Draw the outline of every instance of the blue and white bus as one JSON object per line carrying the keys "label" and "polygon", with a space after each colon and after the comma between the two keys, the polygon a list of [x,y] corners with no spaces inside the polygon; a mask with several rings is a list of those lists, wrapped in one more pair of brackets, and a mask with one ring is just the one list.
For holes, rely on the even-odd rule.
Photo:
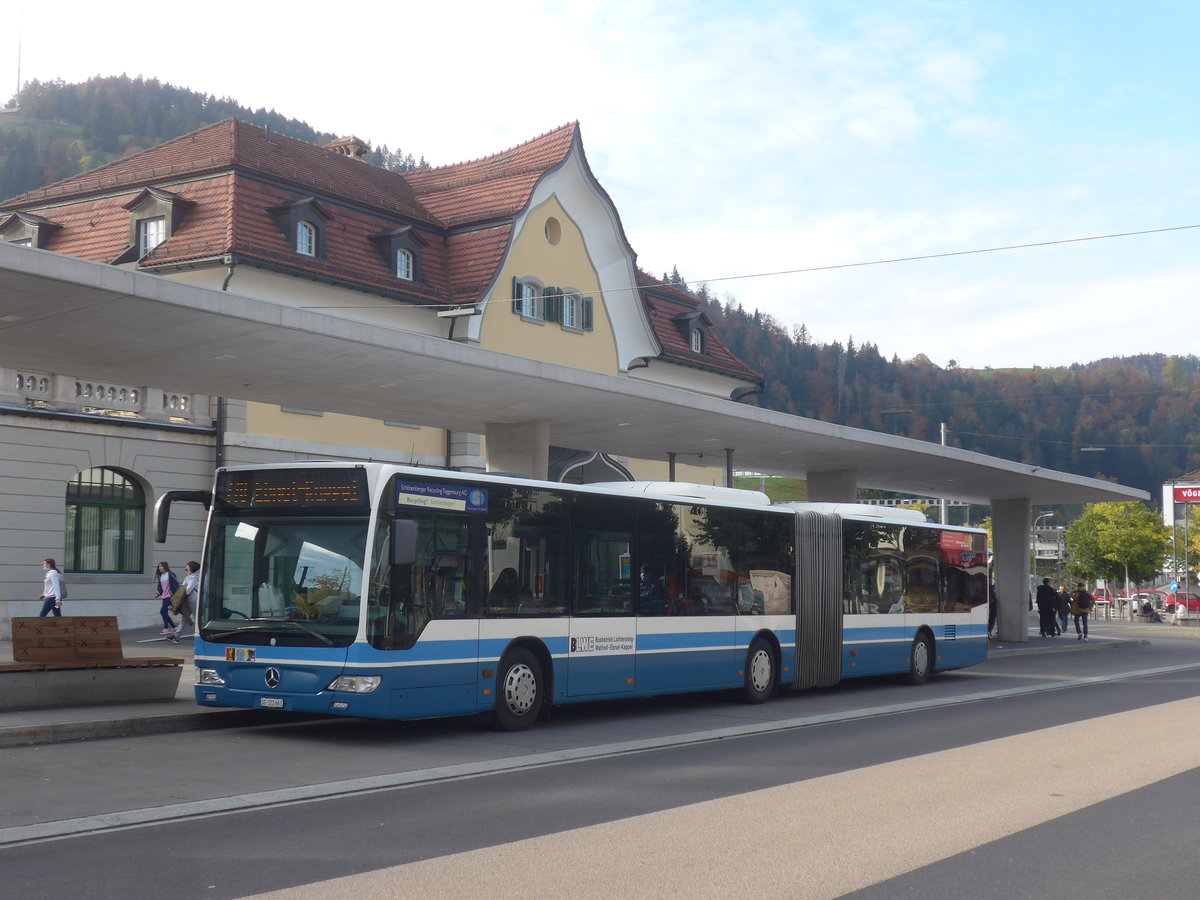
{"label": "blue and white bus", "polygon": [[562,484],[371,463],[300,463],[220,469],[212,493],[160,500],[158,533],[164,533],[171,500],[202,498],[210,506],[195,644],[198,704],[396,719],[490,713],[503,730],[528,728],[549,705],[635,696],[732,689],[749,702],[763,702],[778,690],[832,685],[844,678],[894,673],[920,684],[936,669],[967,667],[987,657],[987,548],[985,531],[931,524],[918,512],[856,505],[802,504],[775,506],[758,492],[673,483]]}

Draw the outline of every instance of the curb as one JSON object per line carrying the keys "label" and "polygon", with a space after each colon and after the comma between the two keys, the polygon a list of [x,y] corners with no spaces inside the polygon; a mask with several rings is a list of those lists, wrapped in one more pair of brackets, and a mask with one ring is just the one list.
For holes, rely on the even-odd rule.
{"label": "curb", "polygon": [[1054,645],[1045,645],[1029,646],[1025,644],[1001,644],[997,641],[989,641],[988,650],[988,658],[1009,656],[1088,651],[1131,646],[1149,646],[1152,642],[1148,639],[1105,639],[1097,642],[1065,642]]}
{"label": "curb", "polygon": [[121,719],[54,723],[0,728],[0,749],[42,744],[89,740],[103,738],[172,733],[286,723],[311,720],[314,716],[262,713],[256,710],[231,710],[142,717],[129,717]]}

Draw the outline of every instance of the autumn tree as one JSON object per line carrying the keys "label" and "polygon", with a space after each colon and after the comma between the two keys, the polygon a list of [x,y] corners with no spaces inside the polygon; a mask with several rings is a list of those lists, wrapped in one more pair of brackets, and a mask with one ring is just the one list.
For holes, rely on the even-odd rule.
{"label": "autumn tree", "polygon": [[1071,571],[1078,577],[1090,579],[1096,578],[1134,584],[1154,580],[1158,575],[1169,552],[1169,530],[1154,511],[1139,502],[1116,502],[1089,505],[1081,516],[1066,531],[1065,538]]}

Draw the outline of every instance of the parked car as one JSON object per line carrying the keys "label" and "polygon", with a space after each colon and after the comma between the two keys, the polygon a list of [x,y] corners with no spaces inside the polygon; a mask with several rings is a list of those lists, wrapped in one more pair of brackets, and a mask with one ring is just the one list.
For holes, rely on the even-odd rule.
{"label": "parked car", "polygon": [[1138,591],[1132,598],[1140,610],[1148,601],[1152,608],[1160,613],[1164,611],[1164,607],[1167,594],[1163,591],[1155,590]]}
{"label": "parked car", "polygon": [[1179,591],[1172,594],[1168,592],[1164,597],[1164,610],[1169,614],[1174,614],[1176,602],[1185,602],[1188,612],[1200,612],[1200,594],[1184,591]]}

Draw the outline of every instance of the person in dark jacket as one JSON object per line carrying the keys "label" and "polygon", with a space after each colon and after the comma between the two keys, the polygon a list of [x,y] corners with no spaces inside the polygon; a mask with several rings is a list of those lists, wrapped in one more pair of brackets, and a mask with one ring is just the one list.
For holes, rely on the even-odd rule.
{"label": "person in dark jacket", "polygon": [[1071,595],[1066,585],[1064,584],[1060,586],[1058,597],[1058,615],[1061,633],[1067,631],[1071,605]]}
{"label": "person in dark jacket", "polygon": [[1044,638],[1056,636],[1061,633],[1057,623],[1058,600],[1058,593],[1051,587],[1049,578],[1044,578],[1042,583],[1037,587],[1036,602],[1039,615],[1040,636]]}

